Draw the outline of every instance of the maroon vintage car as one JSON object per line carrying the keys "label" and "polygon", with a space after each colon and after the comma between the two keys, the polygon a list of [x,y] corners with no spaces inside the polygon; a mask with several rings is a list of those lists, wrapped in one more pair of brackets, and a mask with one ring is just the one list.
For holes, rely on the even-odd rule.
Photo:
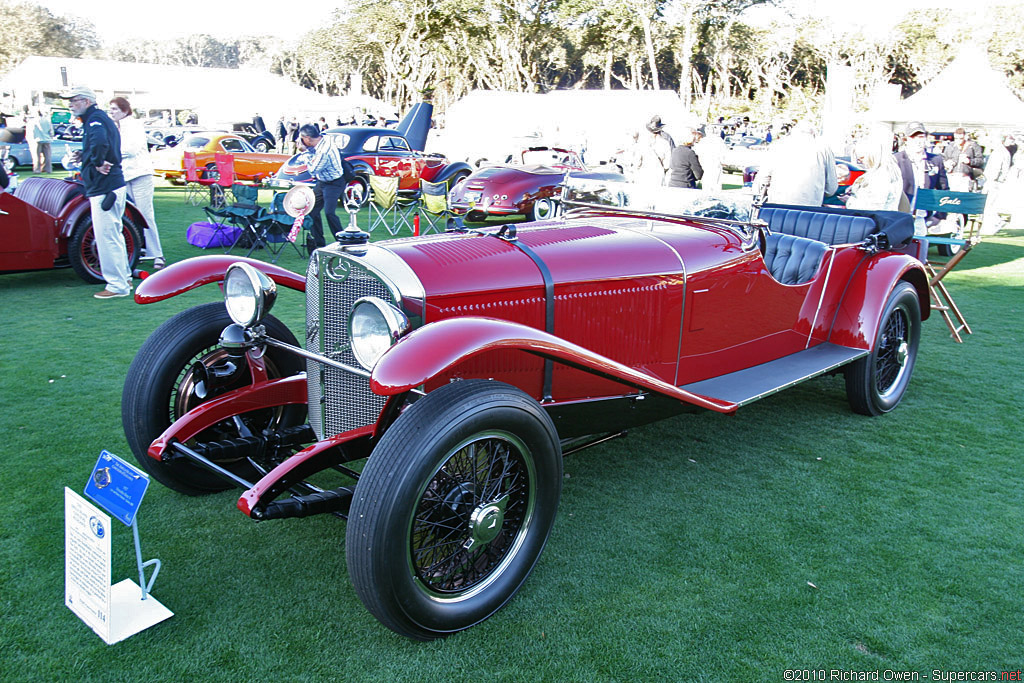
{"label": "maroon vintage car", "polygon": [[568,178],[614,181],[623,181],[624,177],[616,171],[601,169],[589,169],[576,152],[567,149],[541,146],[521,151],[519,163],[486,167],[476,171],[464,181],[453,188],[450,198],[450,204],[454,212],[465,215],[467,221],[483,221],[489,216],[505,216],[524,215],[531,220],[544,220],[554,217],[558,211],[560,186]]}
{"label": "maroon vintage car", "polygon": [[[637,425],[693,410],[728,414],[753,401],[824,373],[844,373],[850,405],[860,414],[879,415],[895,408],[907,389],[916,359],[922,318],[928,316],[928,287],[909,215],[763,208],[759,220],[715,199],[691,218],[603,205],[605,195],[637,207],[618,192],[566,195],[575,208],[560,220],[370,243],[355,228],[312,256],[305,276],[254,260],[208,255],[176,264],[144,281],[134,296],[139,303],[154,303],[207,283],[223,281],[224,299],[179,312],[151,334],[127,371],[122,403],[124,429],[133,454],[155,479],[182,493],[196,495],[238,486],[243,491],[236,506],[254,521],[333,513],[348,516],[345,546],[349,575],[362,602],[387,628],[424,641],[469,627],[491,616],[516,593],[541,555],[555,519],[563,481],[561,456]],[[306,325],[301,346],[289,329],[270,314],[278,285],[306,292]]]}
{"label": "maroon vintage car", "polygon": [[[5,237],[0,244],[0,272],[46,269],[70,266],[86,283],[103,283],[92,225],[89,200],[85,197],[82,183],[71,180],[31,177],[22,182],[13,193],[0,193],[0,232]],[[135,268],[142,248],[142,232],[146,224],[145,219],[134,205],[128,201],[123,219],[123,233],[128,253],[130,270]]]}

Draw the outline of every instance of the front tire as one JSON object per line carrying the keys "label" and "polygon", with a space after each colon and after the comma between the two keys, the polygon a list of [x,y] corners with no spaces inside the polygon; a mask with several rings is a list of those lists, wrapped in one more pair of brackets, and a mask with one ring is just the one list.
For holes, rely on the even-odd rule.
{"label": "front tire", "polygon": [[[138,351],[127,372],[122,397],[122,423],[128,443],[139,464],[158,481],[176,491],[193,496],[225,489],[230,486],[221,478],[188,462],[161,463],[146,453],[150,445],[172,422],[201,403],[229,391],[247,385],[251,380],[246,359],[232,359],[218,344],[221,331],[232,322],[222,302],[213,302],[185,310],[166,321],[154,331]],[[287,406],[279,408],[254,411],[239,417],[248,430],[256,434],[266,427],[297,426],[304,418],[304,406]],[[201,363],[209,369],[225,368],[230,361],[240,368],[230,383],[208,391],[202,398],[198,397],[195,364]],[[274,378],[292,375],[305,370],[300,357],[269,347],[265,355],[268,377]],[[237,437],[240,431],[236,421],[226,420],[198,436],[197,441],[209,441]],[[271,337],[298,346],[291,332],[276,318],[268,316],[262,321]],[[253,475],[253,471],[246,461],[218,461],[220,465],[244,477]]]}
{"label": "front tire", "polygon": [[916,358],[920,338],[921,324],[920,302],[915,287],[906,281],[900,281],[894,288],[884,309],[872,352],[849,365],[844,372],[849,403],[854,411],[862,415],[877,416],[890,411],[899,404],[909,384]]}
{"label": "front tire", "polygon": [[[92,284],[105,284],[100,265],[100,260],[92,222],[91,213],[87,211],[76,225],[68,242],[68,260],[75,273],[86,282]],[[140,230],[128,216],[124,215],[122,219],[122,233],[125,243],[129,272],[134,270],[141,254],[143,239]]]}
{"label": "front tire", "polygon": [[418,640],[431,640],[469,627],[491,616],[516,594],[539,558],[554,522],[561,489],[562,467],[560,444],[552,420],[536,401],[514,387],[494,381],[468,380],[445,385],[411,405],[387,431],[371,455],[357,485],[350,512],[346,538],[347,565],[356,593],[370,612],[387,627],[400,634]]}

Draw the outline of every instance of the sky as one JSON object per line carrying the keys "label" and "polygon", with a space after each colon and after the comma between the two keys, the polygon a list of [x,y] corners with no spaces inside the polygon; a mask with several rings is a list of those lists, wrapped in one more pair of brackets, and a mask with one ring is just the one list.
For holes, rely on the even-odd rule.
{"label": "sky", "polygon": [[[273,35],[285,40],[293,40],[317,25],[315,17],[328,17],[334,8],[346,4],[338,0],[302,0],[301,11],[282,12],[288,2],[261,0],[216,0],[204,4],[201,10],[191,11],[195,4],[129,2],[111,3],[83,0],[34,0],[57,15],[78,15],[93,22],[101,40],[110,43],[134,38],[155,39],[172,39],[196,33],[208,33],[221,39],[247,35]],[[1023,0],[780,0],[778,4],[794,8],[798,14],[813,14],[848,24],[856,23],[877,31],[885,30],[897,23],[907,11],[919,8],[965,8],[978,9],[995,4],[1012,4]],[[314,21],[303,23],[303,16],[314,17]]]}
{"label": "sky", "polygon": [[[155,40],[172,39],[199,33],[206,33],[218,38],[229,38],[245,35],[273,35],[286,40],[295,39],[316,26],[315,17],[329,17],[334,8],[345,5],[338,0],[305,0],[294,6],[285,1],[250,0],[243,2],[235,0],[214,0],[206,3],[98,2],[94,0],[32,0],[57,15],[75,15],[90,20],[94,25],[101,40],[109,43],[136,38]],[[314,17],[314,22],[304,23],[303,16]]]}

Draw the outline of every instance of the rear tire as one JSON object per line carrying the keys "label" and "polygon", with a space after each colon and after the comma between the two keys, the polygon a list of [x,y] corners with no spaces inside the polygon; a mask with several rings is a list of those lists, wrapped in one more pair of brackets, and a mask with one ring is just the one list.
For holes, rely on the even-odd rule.
{"label": "rear tire", "polygon": [[852,409],[859,414],[877,416],[890,411],[899,404],[910,382],[916,358],[920,337],[921,323],[920,302],[915,287],[906,281],[900,281],[894,288],[883,311],[872,352],[849,365],[844,370],[848,399]]}
{"label": "rear tire", "polygon": [[[90,212],[86,212],[75,227],[68,242],[68,259],[73,271],[86,282],[92,284],[105,284],[100,265],[100,261]],[[141,232],[128,215],[123,215],[122,220],[122,235],[125,242],[129,273],[134,270],[140,257],[143,243]]]}

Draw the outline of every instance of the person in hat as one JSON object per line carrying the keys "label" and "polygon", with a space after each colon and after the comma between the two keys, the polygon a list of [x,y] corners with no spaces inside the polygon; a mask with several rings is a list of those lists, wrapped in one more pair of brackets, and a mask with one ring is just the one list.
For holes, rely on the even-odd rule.
{"label": "person in hat", "polygon": [[[927,138],[927,130],[921,122],[909,122],[905,130],[906,141],[905,148],[894,155],[903,177],[903,191],[909,206],[913,207],[917,188],[927,189],[948,190],[949,186],[942,155],[930,153],[926,150]],[[945,217],[944,213],[930,213],[926,217],[926,223],[935,224]]]}
{"label": "person in hat", "polygon": [[648,134],[641,133],[636,156],[638,161],[635,173],[635,182],[650,185],[664,185],[671,161],[672,152],[675,146],[671,137],[664,129],[664,125],[660,117],[656,115],[644,126]]}
{"label": "person in hat", "polygon": [[310,229],[313,244],[306,247],[310,254],[316,248],[326,246],[320,210],[326,214],[327,220],[332,236],[343,230],[341,221],[336,212],[339,200],[343,195],[347,184],[354,176],[351,165],[344,160],[337,146],[333,135],[323,135],[316,124],[305,124],[299,128],[299,141],[312,155],[306,166],[315,180],[314,193],[317,200],[310,213],[313,223]]}
{"label": "person in hat", "polygon": [[120,136],[117,126],[104,111],[96,106],[96,96],[93,90],[84,86],[74,86],[64,97],[73,113],[81,119],[83,126],[82,150],[75,153],[81,165],[81,174],[86,196],[89,200],[94,234],[102,275],[107,284],[105,289],[93,295],[99,299],[126,297],[131,293],[131,278],[122,228],[121,218],[124,212],[126,199],[126,185],[121,167]]}

